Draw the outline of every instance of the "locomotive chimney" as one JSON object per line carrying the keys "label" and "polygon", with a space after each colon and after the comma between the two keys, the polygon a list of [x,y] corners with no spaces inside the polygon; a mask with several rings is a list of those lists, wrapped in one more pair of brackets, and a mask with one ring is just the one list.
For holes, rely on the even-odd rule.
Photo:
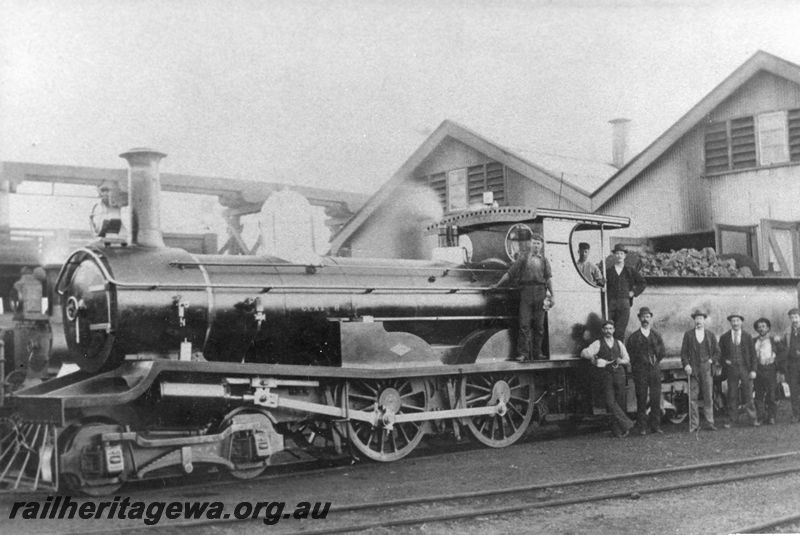
{"label": "locomotive chimney", "polygon": [[129,203],[131,215],[131,243],[147,247],[164,247],[163,235],[160,224],[160,184],[159,161],[167,155],[148,148],[135,148],[119,155],[127,160],[129,165],[128,180]]}
{"label": "locomotive chimney", "polygon": [[612,165],[618,169],[623,167],[625,163],[628,141],[628,135],[630,119],[624,118],[617,118],[608,122],[612,125]]}

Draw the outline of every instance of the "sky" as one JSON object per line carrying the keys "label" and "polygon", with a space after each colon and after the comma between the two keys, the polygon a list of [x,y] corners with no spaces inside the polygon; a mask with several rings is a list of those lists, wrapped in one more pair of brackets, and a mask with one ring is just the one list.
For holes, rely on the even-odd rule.
{"label": "sky", "polygon": [[611,118],[631,118],[631,145],[635,152],[646,146],[759,49],[800,64],[800,6],[796,2],[579,0],[551,1],[471,1],[145,0],[0,0],[0,160],[121,168],[126,164],[117,155],[132,147],[148,146],[169,154],[160,167],[165,172],[230,177],[374,193],[444,119],[452,119],[490,138],[512,139],[551,153],[606,162],[611,159]]}

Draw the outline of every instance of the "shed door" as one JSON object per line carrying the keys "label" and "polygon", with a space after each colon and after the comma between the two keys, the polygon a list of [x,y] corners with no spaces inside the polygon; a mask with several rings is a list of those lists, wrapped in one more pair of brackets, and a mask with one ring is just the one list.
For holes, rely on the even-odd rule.
{"label": "shed door", "polygon": [[796,222],[769,220],[764,219],[760,223],[761,246],[759,253],[759,258],[762,270],[766,271],[778,276],[785,276],[789,277],[800,276],[800,225]]}

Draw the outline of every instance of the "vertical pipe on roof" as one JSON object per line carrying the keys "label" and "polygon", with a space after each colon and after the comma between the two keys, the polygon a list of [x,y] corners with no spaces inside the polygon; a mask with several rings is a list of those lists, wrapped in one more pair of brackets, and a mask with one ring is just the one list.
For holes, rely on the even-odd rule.
{"label": "vertical pipe on roof", "polygon": [[612,125],[612,165],[619,169],[624,166],[626,159],[628,147],[628,136],[630,119],[624,118],[616,118],[608,122]]}

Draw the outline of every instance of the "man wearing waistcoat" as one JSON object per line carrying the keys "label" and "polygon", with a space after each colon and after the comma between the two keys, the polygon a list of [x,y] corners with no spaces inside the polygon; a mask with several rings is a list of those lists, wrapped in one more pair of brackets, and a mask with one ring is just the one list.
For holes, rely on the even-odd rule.
{"label": "man wearing waistcoat", "polygon": [[740,395],[747,414],[754,427],[759,425],[753,399],[753,390],[752,381],[756,376],[757,361],[754,354],[754,343],[751,335],[742,329],[744,318],[739,314],[731,314],[727,318],[732,328],[721,336],[719,342],[723,372],[727,379],[727,410],[728,420],[724,423],[724,428],[730,428],[737,420]]}
{"label": "man wearing waistcoat", "polygon": [[625,405],[625,366],[631,362],[624,344],[614,337],[614,322],[607,320],[602,324],[602,337],[595,341],[581,352],[581,357],[587,359],[595,366],[598,381],[602,388],[606,406],[611,422],[611,429],[613,436],[621,438],[627,436],[634,424],[627,416],[624,409]]}
{"label": "man wearing waistcoat", "polygon": [[646,282],[637,270],[625,265],[625,260],[627,252],[621,244],[617,244],[613,249],[614,263],[606,268],[606,289],[608,304],[608,318],[615,323],[615,337],[620,340],[624,340],[626,330],[630,316],[630,311],[634,298],[640,295],[646,288]]}
{"label": "man wearing waistcoat", "polygon": [[[629,336],[626,344],[630,357],[636,395],[637,407],[637,425],[640,435],[646,435],[648,428],[655,433],[663,433],[660,427],[661,417],[661,372],[659,363],[665,357],[665,346],[661,335],[651,327],[653,312],[647,307],[640,307],[638,314],[638,318],[642,327]],[[650,411],[649,418],[649,426],[647,414],[648,398]]]}
{"label": "man wearing waistcoat", "polygon": [[[542,253],[543,239],[541,235],[533,233],[528,228],[518,228],[511,232],[510,240],[519,241],[520,247],[517,259],[494,287],[501,286],[510,280],[520,286],[518,356],[509,360],[530,361],[531,349],[534,361],[542,359],[542,343],[544,338],[545,300],[549,291],[549,308],[554,305],[552,285],[552,270],[549,262]],[[533,331],[530,327],[533,322]]]}
{"label": "man wearing waistcoat", "polygon": [[781,354],[778,364],[778,371],[784,375],[789,385],[791,397],[792,412],[791,423],[797,423],[800,419],[800,310],[796,308],[792,308],[788,313],[791,324],[787,329],[784,335],[783,344],[784,349]]}
{"label": "man wearing waistcoat", "polygon": [[707,425],[706,429],[715,432],[712,387],[712,374],[718,369],[720,352],[717,340],[713,333],[705,329],[705,322],[707,314],[696,309],[691,316],[694,321],[695,327],[684,333],[681,351],[681,362],[689,379],[690,395],[690,420],[689,431],[693,432],[699,429],[698,393],[702,392],[704,403],[703,407]]}

